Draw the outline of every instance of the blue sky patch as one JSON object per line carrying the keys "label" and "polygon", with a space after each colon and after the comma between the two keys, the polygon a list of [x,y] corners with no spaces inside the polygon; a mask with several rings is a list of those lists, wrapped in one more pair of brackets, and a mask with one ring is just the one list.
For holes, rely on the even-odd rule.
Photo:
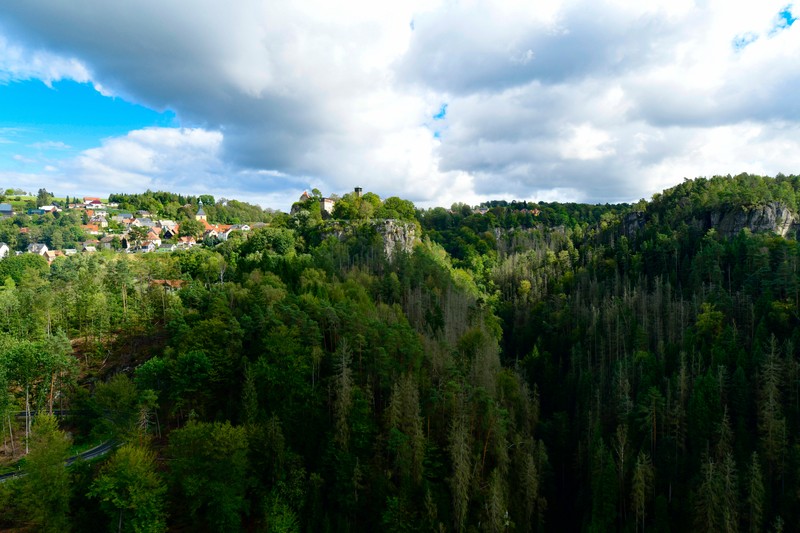
{"label": "blue sky patch", "polygon": [[778,15],[782,26],[786,27],[790,27],[797,19],[791,12],[791,6],[789,5],[784,8]]}
{"label": "blue sky patch", "polygon": [[770,32],[770,35],[773,35],[792,26],[798,18],[793,15],[791,5],[788,5],[780,11],[777,15],[775,25]]}
{"label": "blue sky patch", "polygon": [[91,84],[64,80],[52,83],[52,89],[39,80],[25,80],[0,85],[0,169],[19,169],[24,166],[29,169],[54,158],[58,159],[98,145],[100,139],[125,135],[132,130],[150,127],[168,127],[177,125],[176,114],[171,111],[159,112],[117,97],[106,97],[97,92]]}
{"label": "blue sky patch", "polygon": [[439,112],[431,117],[435,120],[442,120],[446,117],[448,104],[445,103],[440,106],[440,108]]}

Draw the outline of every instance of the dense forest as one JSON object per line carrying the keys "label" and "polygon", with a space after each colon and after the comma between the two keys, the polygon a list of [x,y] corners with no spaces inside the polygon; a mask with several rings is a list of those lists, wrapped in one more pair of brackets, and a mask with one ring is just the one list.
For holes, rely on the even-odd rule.
{"label": "dense forest", "polygon": [[[99,253],[58,258],[52,263],[29,253],[0,260],[0,413],[2,432],[0,474],[25,473],[0,479],[0,528],[35,531],[155,531],[782,531],[800,522],[800,251],[797,241],[800,176],[742,176],[691,179],[634,206],[515,202],[416,210],[409,201],[345,194],[327,220],[316,196],[297,204],[291,215],[258,211],[263,227],[216,245],[160,254]],[[158,193],[115,197],[119,204],[166,214],[164,207],[202,201],[215,216],[247,222],[251,208],[227,201]],[[375,219],[403,220],[417,243],[386,255],[386,239]],[[112,444],[110,453],[65,465],[66,459],[104,442]]]}

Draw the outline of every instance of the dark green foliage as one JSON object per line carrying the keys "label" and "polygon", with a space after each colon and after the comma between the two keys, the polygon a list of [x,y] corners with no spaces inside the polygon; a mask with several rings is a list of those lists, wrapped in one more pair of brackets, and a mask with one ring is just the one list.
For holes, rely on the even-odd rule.
{"label": "dark green foliage", "polygon": [[[321,217],[318,193],[291,216],[264,216],[272,224],[211,248],[145,256],[102,254],[59,259],[49,268],[37,258],[0,261],[0,380],[9,399],[0,402],[7,451],[13,429],[15,458],[24,455],[25,417],[8,420],[11,409],[75,408],[79,413],[62,422],[80,441],[112,434],[129,442],[126,452],[74,470],[72,521],[100,516],[132,529],[139,508],[152,510],[154,529],[330,531],[427,530],[610,531],[764,530],[798,523],[800,483],[800,248],[795,240],[747,229],[728,235],[714,226],[721,213],[760,209],[773,201],[795,210],[798,178],[741,176],[686,182],[636,206],[504,202],[417,211],[403,199],[345,195],[332,219]],[[118,200],[183,220],[194,218],[199,198],[148,192]],[[397,218],[425,232],[413,251],[387,259],[377,217]],[[158,498],[140,500],[118,480],[132,470],[160,496],[162,472],[170,490]],[[218,222],[248,211],[234,202],[202,198],[204,210]],[[36,240],[61,221],[52,216],[0,222],[0,236],[14,224],[29,224]],[[24,506],[12,503],[2,527],[25,526]],[[179,292],[149,283],[154,279],[184,280]],[[157,468],[144,450],[153,439]],[[0,504],[13,499],[0,487]]]}
{"label": "dark green foliage", "polygon": [[11,279],[17,284],[34,279],[39,276],[44,275],[47,271],[47,262],[45,258],[36,254],[22,254],[22,255],[6,257],[0,263],[0,279],[4,280]]}
{"label": "dark green foliage", "polygon": [[170,479],[180,509],[187,511],[194,528],[213,531],[228,531],[237,530],[241,527],[242,513],[246,511],[245,490],[247,486],[247,438],[243,428],[233,426],[229,423],[209,423],[190,421],[185,427],[172,432],[170,436]]}
{"label": "dark green foliage", "polygon": [[128,443],[116,450],[111,458],[103,467],[92,485],[90,496],[99,500],[109,519],[109,531],[129,531],[137,533],[159,533],[166,530],[165,511],[165,503],[166,487],[156,471],[154,454],[148,450]]}
{"label": "dark green foliage", "polygon": [[70,478],[64,463],[70,442],[66,434],[59,430],[56,419],[49,415],[38,415],[34,422],[31,434],[30,451],[27,457],[26,466],[27,476],[23,478],[25,486],[26,506],[31,522],[38,531],[59,532],[67,530],[69,526],[68,518],[70,491]]}

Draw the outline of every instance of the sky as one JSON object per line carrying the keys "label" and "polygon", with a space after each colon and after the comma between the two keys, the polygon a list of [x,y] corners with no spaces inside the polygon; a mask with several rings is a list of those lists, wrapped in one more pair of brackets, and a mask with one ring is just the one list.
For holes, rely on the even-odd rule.
{"label": "sky", "polygon": [[474,204],[491,199],[604,203],[638,201],[689,178],[747,172],[767,175],[800,173],[800,28],[800,4],[783,0],[649,0],[462,0],[351,1],[309,0],[116,0],[4,0],[0,5],[0,187],[35,191],[42,187],[61,196],[143,192],[148,189],[238,199],[286,211],[305,189],[343,195],[357,185],[382,197],[401,196],[422,207]]}

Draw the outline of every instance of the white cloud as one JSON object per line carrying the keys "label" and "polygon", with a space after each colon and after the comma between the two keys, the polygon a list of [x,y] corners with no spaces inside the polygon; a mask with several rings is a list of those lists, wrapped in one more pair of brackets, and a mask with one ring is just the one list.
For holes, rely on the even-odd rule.
{"label": "white cloud", "polygon": [[38,162],[37,161],[37,160],[24,156],[20,154],[14,154],[12,157],[15,161],[26,164],[30,164]]}
{"label": "white cloud", "polygon": [[55,81],[63,79],[70,79],[81,82],[88,82],[91,77],[88,69],[82,62],[73,57],[65,57],[59,54],[43,50],[31,50],[22,46],[10,43],[4,36],[0,34],[0,83],[31,79],[39,79],[49,86]]}
{"label": "white cloud", "polygon": [[43,141],[41,142],[37,142],[30,145],[33,148],[44,150],[68,150],[72,148],[72,147],[62,141]]}
{"label": "white cloud", "polygon": [[566,159],[573,159],[586,160],[597,159],[610,156],[615,153],[611,136],[606,132],[598,129],[587,123],[567,127],[568,132],[567,137],[561,145],[561,155]]}
{"label": "white cloud", "polygon": [[84,150],[73,162],[72,170],[83,180],[108,191],[123,184],[127,187],[142,191],[148,188],[163,188],[169,185],[183,189],[188,183],[201,185],[203,177],[207,179],[219,163],[218,154],[222,138],[222,133],[197,129],[149,128],[130,132],[127,136],[105,139],[101,147]]}
{"label": "white cloud", "polygon": [[[398,194],[425,206],[503,197],[601,201],[630,200],[649,195],[688,176],[751,171],[798,173],[799,163],[787,150],[796,150],[800,106],[794,92],[800,81],[800,23],[774,31],[786,0],[755,2],[668,0],[634,3],[622,0],[406,2],[307,2],[246,0],[225,4],[209,0],[145,0],[112,3],[96,0],[53,3],[46,0],[8,0],[0,11],[0,81],[31,78],[89,81],[105,94],[117,94],[157,109],[173,108],[186,129],[145,129],[112,139],[57,165],[63,180],[119,191],[158,188],[199,192],[205,187],[275,201],[283,208],[306,187],[342,193],[357,184],[386,196]],[[446,117],[433,121],[442,104],[448,104]],[[734,44],[747,35],[746,47]]]}

